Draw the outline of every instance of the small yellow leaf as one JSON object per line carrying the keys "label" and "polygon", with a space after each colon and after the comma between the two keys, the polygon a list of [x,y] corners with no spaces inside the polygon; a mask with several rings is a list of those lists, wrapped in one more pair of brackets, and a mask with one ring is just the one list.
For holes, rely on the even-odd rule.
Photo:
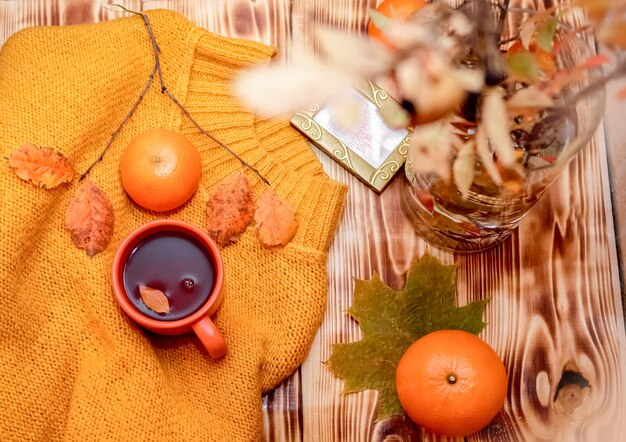
{"label": "small yellow leaf", "polygon": [[284,198],[268,188],[263,193],[259,198],[257,202],[257,208],[254,217],[256,224],[258,234],[262,244],[267,247],[275,247],[284,245],[290,241],[296,233],[298,226],[298,221],[296,211]]}
{"label": "small yellow leaf", "polygon": [[15,172],[18,177],[26,181],[30,181],[37,186],[49,189],[56,187],[61,184],[69,182],[75,177],[75,171],[70,161],[61,154],[56,152],[49,148],[40,148],[32,144],[24,144],[20,148],[13,151],[9,159],[9,166],[15,169]]}
{"label": "small yellow leaf", "polygon": [[169,302],[167,296],[160,290],[148,287],[142,285],[139,287],[141,299],[148,308],[157,313],[169,313],[170,309]]}

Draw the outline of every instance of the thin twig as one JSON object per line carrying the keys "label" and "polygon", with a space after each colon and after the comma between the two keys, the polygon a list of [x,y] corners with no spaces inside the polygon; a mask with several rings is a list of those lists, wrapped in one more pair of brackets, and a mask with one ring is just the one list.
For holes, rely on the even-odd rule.
{"label": "thin twig", "polygon": [[608,82],[626,75],[626,61],[622,61],[614,70],[607,75],[604,75],[591,83],[579,92],[568,99],[563,105],[565,107],[569,107],[576,104],[580,100],[589,96],[597,92],[598,90],[603,89]]}
{"label": "thin twig", "polygon": [[185,115],[197,128],[200,132],[216,143],[240,161],[242,165],[248,168],[258,176],[265,184],[270,185],[269,181],[255,168],[248,163],[240,157],[226,145],[217,139],[203,128],[190,114],[186,109],[166,87],[162,87],[162,92],[166,94],[180,109]]}
{"label": "thin twig", "polygon": [[157,71],[157,67],[155,66],[138,98],[126,116],[121,122],[111,136],[105,147],[98,158],[81,174],[79,181],[84,179],[96,164],[100,162],[125,124],[131,117],[143,99],[152,83],[155,75]]}
{"label": "thin twig", "polygon": [[498,23],[496,29],[496,34],[497,38],[501,38],[504,27],[505,20],[508,13],[509,6],[510,0],[504,0],[502,5],[501,6],[500,17],[499,15]]}
{"label": "thin twig", "polygon": [[257,175],[265,184],[270,185],[269,181],[255,168],[248,163],[231,149],[208,132],[197,122],[167,87],[164,82],[159,56],[159,48],[149,20],[146,14],[142,13],[136,13],[141,15],[148,31],[152,44],[155,61],[155,67],[159,75],[159,79],[161,87],[161,92],[166,94],[172,101],[196,127],[202,134],[206,136],[236,158],[241,164],[249,169]]}
{"label": "thin twig", "polygon": [[148,18],[146,14],[140,13],[139,15],[143,18],[144,23],[148,30],[151,40],[153,50],[155,57],[155,69],[157,70],[160,84],[163,91],[164,86],[164,82],[160,63],[160,59],[158,55],[160,53],[160,49],[157,43],[152,30],[151,25]]}
{"label": "thin twig", "polygon": [[500,40],[497,44],[498,47],[517,40],[521,37],[519,36],[521,35],[517,34],[509,38],[502,40]]}
{"label": "thin twig", "polygon": [[560,105],[551,109],[549,112],[549,118],[554,119],[558,118],[562,115],[572,112],[572,108],[580,101],[596,93],[605,87],[608,82],[626,76],[626,61],[623,61],[611,72],[607,75],[604,75],[591,83],[579,92],[571,96]]}
{"label": "thin twig", "polygon": [[147,15],[144,13],[134,11],[118,4],[113,4],[117,7],[129,13],[141,16],[149,34],[154,55],[155,64],[149,79],[144,88],[140,96],[129,113],[124,119],[113,134],[106,147],[96,161],[80,176],[81,181],[97,163],[102,160],[104,155],[110,147],[113,141],[123,126],[133,114],[139,104],[142,100],[154,79],[155,74],[158,74],[159,81],[161,88],[161,92],[166,94],[169,99],[173,102],[196,127],[202,134],[206,136],[236,158],[241,164],[249,169],[257,175],[263,182],[269,186],[270,182],[255,168],[248,163],[227,146],[212,135],[201,126],[178,100],[168,89],[165,84],[159,57],[160,50]]}

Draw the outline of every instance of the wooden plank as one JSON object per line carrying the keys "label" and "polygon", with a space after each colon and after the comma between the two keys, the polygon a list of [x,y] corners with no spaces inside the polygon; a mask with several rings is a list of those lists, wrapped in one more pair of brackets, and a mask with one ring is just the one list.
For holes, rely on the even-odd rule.
{"label": "wooden plank", "polygon": [[[624,408],[624,372],[623,329],[618,320],[621,309],[615,286],[616,269],[611,246],[613,239],[607,224],[602,178],[607,176],[599,167],[602,151],[596,142],[589,146],[522,225],[516,235],[500,247],[482,254],[455,257],[438,251],[444,262],[459,261],[459,303],[491,297],[485,318],[490,325],[482,335],[502,356],[511,374],[509,398],[505,407],[506,414],[473,440],[587,440],[614,439],[625,430],[618,417]],[[410,258],[421,254],[425,245],[408,230],[405,221],[394,216],[401,212],[396,204],[400,186],[397,180],[379,199],[323,155],[324,168],[340,181],[350,183],[348,206],[330,256],[331,292],[325,320],[307,360],[302,366],[303,396],[314,395],[312,410],[304,406],[304,440],[381,440],[392,435],[403,439],[432,439],[399,422],[375,424],[375,394],[367,392],[340,397],[341,384],[319,361],[329,358],[332,343],[353,341],[359,338],[358,328],[341,313],[351,302],[352,283],[350,276],[365,278],[377,271],[392,285],[400,286]],[[567,411],[554,397],[562,372],[567,369],[580,370],[592,384],[593,398],[586,399],[580,408]],[[313,18],[302,18],[305,34],[316,27],[324,17],[324,7],[317,2],[307,2],[301,9],[295,3],[293,11],[308,14]],[[355,13],[352,22],[343,22],[350,32],[359,27],[360,13]],[[520,7],[541,7],[541,2],[513,2]],[[586,190],[569,197],[571,182]],[[302,40],[311,44],[312,38],[305,35]],[[602,335],[604,345],[596,339]]]}
{"label": "wooden plank", "polygon": [[[616,98],[617,93],[626,87],[626,80],[620,80],[607,85],[607,102],[604,120],[606,143],[608,151],[612,201],[617,241],[619,248],[619,255],[621,266],[621,281],[622,305],[626,305],[626,282],[624,278],[624,267],[626,263],[626,196],[622,190],[626,187],[626,138],[624,134],[624,121],[626,121],[626,107],[623,100]],[[623,318],[626,322],[626,310]]]}
{"label": "wooden plank", "polygon": [[3,44],[8,37],[19,30],[18,26],[19,18],[18,7],[19,3],[18,0],[10,0],[8,1],[0,2],[0,16],[3,20],[0,20],[0,44]]}

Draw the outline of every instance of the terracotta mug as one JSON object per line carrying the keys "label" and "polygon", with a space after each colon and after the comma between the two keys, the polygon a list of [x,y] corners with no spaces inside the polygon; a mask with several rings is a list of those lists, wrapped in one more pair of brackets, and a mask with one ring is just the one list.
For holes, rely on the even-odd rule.
{"label": "terracotta mug", "polygon": [[[218,358],[225,355],[227,348],[226,341],[210,318],[220,305],[222,298],[221,291],[224,275],[223,262],[218,248],[209,236],[197,227],[184,222],[172,220],[158,220],[144,224],[124,239],[115,253],[112,268],[112,283],[114,296],[124,312],[137,323],[141,326],[156,333],[168,335],[177,335],[194,331],[212,358]],[[143,313],[131,302],[125,289],[124,278],[124,273],[127,261],[131,255],[144,239],[156,234],[167,232],[181,233],[197,241],[204,249],[212,260],[214,271],[214,278],[211,292],[205,302],[196,310],[187,316],[173,320],[161,320],[152,318]]]}

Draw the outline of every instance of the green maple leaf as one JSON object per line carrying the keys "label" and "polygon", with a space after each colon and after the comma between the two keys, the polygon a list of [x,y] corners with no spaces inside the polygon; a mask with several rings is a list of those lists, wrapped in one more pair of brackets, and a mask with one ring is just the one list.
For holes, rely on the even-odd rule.
{"label": "green maple leaf", "polygon": [[363,333],[363,340],[351,343],[334,344],[331,356],[326,363],[338,377],[344,380],[344,394],[371,389],[378,390],[379,407],[378,421],[391,416],[405,414],[397,397],[395,385],[395,371],[401,357],[411,344],[424,335],[438,330],[456,329],[478,334],[485,326],[482,317],[487,300],[476,301],[462,307],[456,307],[456,265],[444,265],[435,257],[425,254],[418,260],[414,260],[408,273],[405,289],[398,292],[384,284],[378,275],[368,280],[356,280],[353,305],[346,311],[359,323]]}
{"label": "green maple leaf", "polygon": [[530,51],[522,51],[507,56],[507,64],[510,72],[521,78],[533,83],[539,79],[540,71],[535,56]]}
{"label": "green maple leaf", "polygon": [[558,21],[556,17],[550,16],[543,25],[539,28],[537,32],[536,39],[537,44],[540,49],[546,52],[550,52],[553,47],[553,43],[557,28]]}

